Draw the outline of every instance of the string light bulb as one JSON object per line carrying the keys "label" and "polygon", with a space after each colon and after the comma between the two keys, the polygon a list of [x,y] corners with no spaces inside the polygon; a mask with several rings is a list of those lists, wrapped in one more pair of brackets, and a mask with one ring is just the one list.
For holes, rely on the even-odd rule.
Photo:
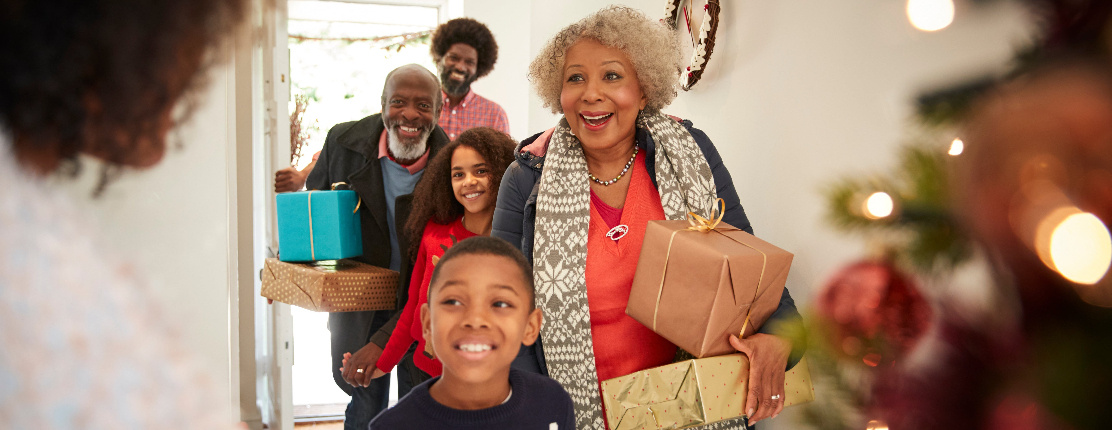
{"label": "string light bulb", "polygon": [[866,199],[864,203],[864,214],[867,218],[876,220],[890,216],[894,210],[894,201],[890,195],[882,191],[878,191],[870,195]]}
{"label": "string light bulb", "polygon": [[951,156],[957,156],[961,154],[964,150],[964,142],[959,138],[955,138],[952,142],[948,154]]}
{"label": "string light bulb", "polygon": [[955,8],[953,0],[908,0],[906,10],[909,21],[916,28],[922,31],[929,32],[937,31],[945,28],[953,22],[955,12]]}
{"label": "string light bulb", "polygon": [[1087,212],[1079,212],[1065,218],[1054,229],[1049,242],[1049,251],[1051,268],[1072,282],[1085,285],[1097,284],[1107,273],[1112,263],[1112,238],[1107,227],[1097,216]]}

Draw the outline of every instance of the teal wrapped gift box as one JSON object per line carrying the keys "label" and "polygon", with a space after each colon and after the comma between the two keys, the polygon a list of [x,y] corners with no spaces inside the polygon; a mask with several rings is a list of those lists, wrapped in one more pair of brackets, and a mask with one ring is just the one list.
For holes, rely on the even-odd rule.
{"label": "teal wrapped gift box", "polygon": [[337,190],[335,191],[312,191],[281,193],[276,196],[276,204],[278,223],[279,259],[283,261],[311,261],[343,259],[363,255],[360,218],[356,208],[360,201],[354,190]]}

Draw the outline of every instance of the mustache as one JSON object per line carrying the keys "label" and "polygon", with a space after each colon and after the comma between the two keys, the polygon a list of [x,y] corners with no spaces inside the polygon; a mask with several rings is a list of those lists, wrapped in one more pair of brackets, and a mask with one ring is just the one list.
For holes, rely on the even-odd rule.
{"label": "mustache", "polygon": [[445,76],[449,75],[453,72],[457,72],[467,77],[472,76],[472,73],[470,73],[466,70],[455,67],[443,67],[439,69],[440,74]]}
{"label": "mustache", "polygon": [[[451,69],[445,69],[441,70],[440,77],[441,82],[446,85],[459,85],[468,84],[476,80],[476,75],[463,70],[453,68]],[[462,76],[462,80],[458,82],[451,79],[451,77],[454,72],[459,72]]]}

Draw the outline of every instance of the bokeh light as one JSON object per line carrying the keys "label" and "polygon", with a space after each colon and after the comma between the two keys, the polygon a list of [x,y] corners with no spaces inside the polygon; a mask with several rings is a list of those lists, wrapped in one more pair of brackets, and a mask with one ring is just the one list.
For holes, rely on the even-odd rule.
{"label": "bokeh light", "polygon": [[1068,218],[1073,215],[1082,213],[1081,210],[1071,204],[1065,204],[1054,208],[1048,211],[1038,219],[1033,240],[1033,246],[1039,258],[1045,265],[1053,270],[1057,271],[1051,252],[1051,240],[1055,232],[1062,223]]}
{"label": "bokeh light", "polygon": [[1053,264],[1052,268],[1072,282],[1087,285],[1096,284],[1106,275],[1112,263],[1112,238],[1107,227],[1099,218],[1090,213],[1083,212],[1071,215],[1063,220],[1054,230],[1049,241],[1049,253]]}
{"label": "bokeh light", "polygon": [[860,338],[853,336],[848,336],[843,340],[842,345],[842,349],[845,354],[852,357],[860,356],[864,348],[864,343]]}
{"label": "bokeh light", "polygon": [[955,138],[952,142],[951,146],[948,152],[949,155],[954,156],[958,156],[963,152],[964,148],[964,142],[959,138]]}
{"label": "bokeh light", "polygon": [[870,420],[866,426],[866,430],[888,430],[888,426],[884,422],[880,420]]}
{"label": "bokeh light", "polygon": [[868,197],[865,201],[864,208],[864,214],[867,218],[874,219],[879,219],[884,218],[892,214],[894,209],[894,202],[891,196],[884,192],[875,192]]}
{"label": "bokeh light", "polygon": [[937,31],[947,27],[953,22],[955,10],[954,4],[952,0],[908,0],[906,11],[911,24],[916,28],[923,31],[930,32]]}

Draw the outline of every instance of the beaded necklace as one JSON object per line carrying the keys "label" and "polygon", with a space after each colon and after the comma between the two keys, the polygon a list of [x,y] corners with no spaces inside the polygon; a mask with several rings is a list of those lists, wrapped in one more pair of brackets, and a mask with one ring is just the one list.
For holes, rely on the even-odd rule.
{"label": "beaded necklace", "polygon": [[589,172],[588,173],[590,179],[596,183],[603,186],[608,186],[613,184],[620,180],[627,172],[632,165],[635,160],[636,156],[638,152],[638,148],[635,144],[633,154],[620,173],[614,178],[610,180],[606,181],[602,181]]}

